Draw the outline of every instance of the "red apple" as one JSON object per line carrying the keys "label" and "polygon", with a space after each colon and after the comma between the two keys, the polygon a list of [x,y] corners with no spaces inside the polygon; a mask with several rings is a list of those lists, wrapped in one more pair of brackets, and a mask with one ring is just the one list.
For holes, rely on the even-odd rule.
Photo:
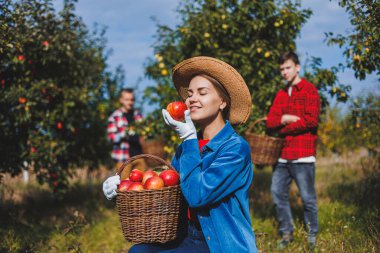
{"label": "red apple", "polygon": [[160,189],[164,187],[164,183],[163,179],[158,176],[153,176],[149,178],[144,185],[144,188],[150,190],[156,190]]}
{"label": "red apple", "polygon": [[131,183],[127,189],[129,191],[140,191],[144,190],[144,186],[139,182],[131,182]]}
{"label": "red apple", "polygon": [[160,177],[163,179],[165,187],[166,186],[171,186],[178,185],[179,183],[179,175],[176,171],[171,169],[167,169],[167,170],[162,171],[159,176]]}
{"label": "red apple", "polygon": [[142,184],[146,184],[145,183],[150,177],[154,176],[158,176],[158,175],[155,171],[151,170],[147,170],[149,171],[144,172],[142,182]]}
{"label": "red apple", "polygon": [[130,173],[129,178],[131,181],[136,182],[141,182],[143,178],[143,172],[138,169],[133,169]]}
{"label": "red apple", "polygon": [[26,101],[27,101],[25,97],[20,97],[19,99],[19,103],[22,104],[26,103]]}
{"label": "red apple", "polygon": [[126,180],[122,180],[119,185],[118,188],[121,192],[123,192],[127,190],[128,188],[132,183],[133,182],[127,179]]}
{"label": "red apple", "polygon": [[169,104],[168,105],[166,109],[168,111],[172,118],[178,121],[183,121],[184,119],[184,113],[187,108],[186,104],[180,101],[176,101]]}

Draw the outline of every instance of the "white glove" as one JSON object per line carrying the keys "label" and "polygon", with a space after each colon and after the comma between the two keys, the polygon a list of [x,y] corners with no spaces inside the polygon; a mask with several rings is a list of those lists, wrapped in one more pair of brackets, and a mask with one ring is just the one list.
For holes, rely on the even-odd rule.
{"label": "white glove", "polygon": [[178,133],[180,138],[184,141],[191,139],[197,139],[197,136],[196,129],[191,119],[189,110],[186,110],[184,114],[185,114],[185,123],[183,122],[177,121],[173,119],[170,115],[167,110],[163,109],[162,108],[162,112],[165,123],[170,126]]}
{"label": "white glove", "polygon": [[116,190],[118,186],[120,183],[120,177],[119,175],[115,175],[108,178],[103,182],[103,190],[104,194],[109,201],[117,195]]}

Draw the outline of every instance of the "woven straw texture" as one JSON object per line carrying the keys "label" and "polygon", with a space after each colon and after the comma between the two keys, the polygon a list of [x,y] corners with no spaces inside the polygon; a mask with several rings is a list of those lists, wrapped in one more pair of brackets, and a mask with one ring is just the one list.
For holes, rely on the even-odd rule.
{"label": "woven straw texture", "polygon": [[255,121],[251,124],[245,135],[246,139],[251,147],[251,155],[252,163],[258,165],[273,165],[277,162],[281,152],[283,141],[283,139],[269,136],[265,135],[259,135],[252,133],[253,127],[258,123],[266,120],[266,118],[262,118]]}
{"label": "woven straw texture", "polygon": [[242,76],[230,65],[220,60],[210,57],[200,56],[187,59],[174,66],[172,79],[175,86],[182,99],[186,99],[188,95],[187,90],[190,82],[193,77],[198,74],[205,74],[210,76],[219,81],[227,91],[231,99],[231,103],[229,119],[232,125],[245,123],[249,117],[252,105],[251,96],[248,88]]}
{"label": "woven straw texture", "polygon": [[[187,230],[187,205],[182,193],[179,185],[176,186],[166,187],[160,190],[129,191],[123,192],[117,191],[116,204],[124,238],[129,241],[135,243],[164,243],[185,235]],[[134,160],[144,158],[149,158],[157,160],[172,169],[175,169],[163,159],[151,155],[143,154],[144,155],[135,156],[128,160],[124,164],[119,170],[118,174],[120,174],[126,165]]]}

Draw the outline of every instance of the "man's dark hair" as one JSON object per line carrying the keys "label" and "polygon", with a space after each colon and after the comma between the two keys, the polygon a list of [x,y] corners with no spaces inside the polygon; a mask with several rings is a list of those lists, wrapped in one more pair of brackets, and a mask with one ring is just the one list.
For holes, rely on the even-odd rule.
{"label": "man's dark hair", "polygon": [[121,89],[119,93],[119,96],[120,98],[123,92],[130,93],[134,93],[134,89],[130,88],[124,88],[122,89]]}
{"label": "man's dark hair", "polygon": [[279,60],[279,64],[283,64],[284,62],[288,60],[292,60],[296,65],[299,65],[300,64],[299,59],[297,54],[293,52],[285,52],[287,53],[283,53],[280,57]]}

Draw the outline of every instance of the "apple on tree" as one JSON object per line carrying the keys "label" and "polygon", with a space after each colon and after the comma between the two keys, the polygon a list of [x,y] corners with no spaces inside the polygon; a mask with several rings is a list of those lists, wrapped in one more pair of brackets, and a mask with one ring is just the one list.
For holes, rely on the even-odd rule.
{"label": "apple on tree", "polygon": [[183,121],[184,119],[184,113],[187,109],[187,108],[186,104],[180,101],[175,101],[168,104],[168,105],[166,109],[168,111],[172,118],[178,121]]}

